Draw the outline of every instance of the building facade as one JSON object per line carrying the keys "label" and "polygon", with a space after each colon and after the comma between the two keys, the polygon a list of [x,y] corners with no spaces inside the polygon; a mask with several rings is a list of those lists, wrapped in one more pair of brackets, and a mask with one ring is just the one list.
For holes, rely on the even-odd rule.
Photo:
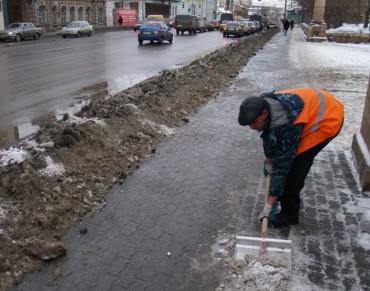
{"label": "building facade", "polygon": [[3,3],[2,1],[4,0],[0,0],[0,30],[3,30],[5,25],[4,14],[4,8]]}
{"label": "building facade", "polygon": [[[178,0],[135,0],[131,1],[127,0],[37,0],[0,0],[4,6],[8,7],[6,12],[4,8],[0,13],[0,23],[8,24],[12,22],[31,22],[38,26],[43,27],[47,30],[52,30],[59,29],[63,26],[74,20],[86,20],[96,26],[109,26],[116,25],[115,12],[118,9],[130,9],[136,11],[137,20],[144,20],[147,15],[158,14],[164,15],[165,18],[170,18],[178,14]],[[216,0],[189,0],[192,1],[203,1],[207,3],[206,7],[210,10],[213,8],[208,3]],[[207,11],[201,11],[206,15]],[[197,16],[199,7],[196,9]]]}
{"label": "building facade", "polygon": [[72,21],[77,20],[86,20],[97,25],[105,25],[106,21],[105,10],[105,1],[101,0],[2,0],[3,2],[7,2],[7,20],[5,24],[16,22],[31,22],[38,26],[43,27],[47,30],[55,30]]}

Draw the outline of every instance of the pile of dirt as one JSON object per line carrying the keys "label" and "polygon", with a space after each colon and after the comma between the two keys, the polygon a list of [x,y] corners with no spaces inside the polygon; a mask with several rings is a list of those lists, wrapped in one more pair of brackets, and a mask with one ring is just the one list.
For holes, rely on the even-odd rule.
{"label": "pile of dirt", "polygon": [[173,128],[180,126],[185,122],[189,122],[187,115],[216,95],[218,91],[229,85],[231,80],[255,53],[275,34],[277,30],[272,30],[248,37],[236,43],[216,51],[180,69],[163,72],[107,99],[93,100],[76,116],[66,114],[61,121],[55,121],[43,126],[34,138],[19,145],[27,154],[27,158],[20,162],[13,162],[0,166],[0,289],[6,289],[19,281],[24,273],[45,261],[51,260],[65,253],[63,244],[58,242],[71,224],[89,212],[105,205],[105,197],[114,183],[123,183],[126,177],[138,168],[143,160],[155,153],[156,147],[162,139],[175,133]]}

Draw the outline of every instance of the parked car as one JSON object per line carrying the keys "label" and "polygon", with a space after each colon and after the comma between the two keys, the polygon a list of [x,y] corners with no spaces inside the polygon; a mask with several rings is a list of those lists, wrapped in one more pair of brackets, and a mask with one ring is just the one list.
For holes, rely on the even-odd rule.
{"label": "parked car", "polygon": [[140,29],[141,25],[145,23],[145,21],[138,21],[134,26],[133,28],[134,32],[135,32]]}
{"label": "parked car", "polygon": [[215,30],[219,30],[219,21],[215,20],[212,20],[207,22],[207,27],[208,31]]}
{"label": "parked car", "polygon": [[219,26],[219,31],[222,32],[224,31],[224,29],[228,23],[232,23],[234,21],[222,21]]}
{"label": "parked car", "polygon": [[204,32],[208,31],[207,30],[207,25],[205,20],[198,20],[197,30],[196,28],[196,30],[201,33]]}
{"label": "parked car", "polygon": [[161,43],[164,41],[168,41],[171,45],[173,41],[173,34],[171,30],[164,22],[154,21],[148,21],[143,24],[140,29],[138,36],[138,41],[140,45],[142,45],[144,40],[148,40],[152,43],[155,41],[159,42],[157,43]]}
{"label": "parked car", "polygon": [[228,22],[226,26],[223,31],[223,36],[226,37],[230,36],[231,35],[235,36],[240,37],[244,36],[244,32],[242,24],[238,22]]}
{"label": "parked car", "polygon": [[197,19],[195,16],[189,15],[177,15],[175,18],[175,24],[176,34],[179,35],[179,33],[183,34],[185,30],[186,31],[190,33],[188,34],[196,34],[196,33],[198,26]]}
{"label": "parked car", "polygon": [[243,21],[244,26],[245,24],[245,28],[244,30],[246,35],[249,34],[250,34],[254,33],[258,31],[258,23],[253,22],[255,21],[251,21],[247,20],[249,21]]}
{"label": "parked car", "polygon": [[73,36],[77,38],[83,35],[86,35],[90,37],[93,33],[93,26],[91,25],[86,21],[72,21],[65,27],[63,27],[63,29],[58,31],[57,34],[62,36],[64,38],[71,36]]}
{"label": "parked car", "polygon": [[9,40],[13,40],[17,42],[27,38],[33,38],[36,40],[40,38],[42,33],[42,28],[38,28],[33,25],[35,24],[29,23],[12,23],[8,25],[8,26],[5,30],[1,31],[0,32],[0,40],[2,41]]}

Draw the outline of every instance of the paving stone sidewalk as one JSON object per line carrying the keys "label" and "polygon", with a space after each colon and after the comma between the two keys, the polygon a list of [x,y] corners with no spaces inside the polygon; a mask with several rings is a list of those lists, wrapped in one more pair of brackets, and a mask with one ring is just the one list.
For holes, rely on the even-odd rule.
{"label": "paving stone sidewalk", "polygon": [[[223,272],[222,263],[207,261],[216,236],[222,233],[234,234],[242,232],[258,236],[260,225],[256,218],[263,204],[263,193],[264,179],[262,173],[263,154],[259,135],[237,124],[238,108],[244,97],[272,89],[311,84],[304,72],[289,65],[287,49],[293,42],[301,41],[298,31],[286,38],[279,34],[271,41],[252,59],[229,88],[222,92],[190,118],[190,123],[179,130],[175,136],[161,144],[156,154],[121,186],[114,189],[107,199],[107,205],[85,219],[71,230],[64,239],[69,252],[65,258],[26,277],[16,290],[128,290],[132,291],[151,290],[214,290],[219,284]],[[358,244],[357,235],[362,232],[370,232],[369,223],[359,214],[355,212],[356,204],[367,198],[359,192],[356,179],[352,172],[349,145],[345,143],[342,147],[330,146],[319,155],[308,178],[303,195],[303,205],[299,226],[280,230],[271,230],[271,236],[294,239],[294,270],[291,290],[370,290],[370,253]],[[79,229],[87,226],[88,233],[80,236]]]}

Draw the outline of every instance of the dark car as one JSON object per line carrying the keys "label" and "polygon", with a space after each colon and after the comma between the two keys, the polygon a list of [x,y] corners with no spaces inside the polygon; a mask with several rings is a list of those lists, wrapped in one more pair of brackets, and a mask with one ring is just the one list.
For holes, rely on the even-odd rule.
{"label": "dark car", "polygon": [[146,22],[144,21],[138,21],[133,27],[134,32],[135,32],[140,29],[141,25],[142,25]]}
{"label": "dark car", "polygon": [[244,32],[242,24],[237,22],[228,22],[226,26],[223,31],[223,36],[226,37],[231,36],[229,35],[237,36],[239,37],[244,36]]}
{"label": "dark car", "polygon": [[175,18],[175,24],[176,34],[179,35],[179,33],[183,34],[186,31],[190,33],[188,34],[196,34],[198,27],[198,22],[196,17],[191,15],[177,15]]}
{"label": "dark car", "polygon": [[138,41],[140,45],[142,45],[144,40],[148,40],[152,43],[155,41],[159,42],[157,43],[161,43],[164,41],[168,41],[171,45],[173,41],[173,34],[171,30],[164,22],[154,21],[149,21],[142,24],[138,36]]}

